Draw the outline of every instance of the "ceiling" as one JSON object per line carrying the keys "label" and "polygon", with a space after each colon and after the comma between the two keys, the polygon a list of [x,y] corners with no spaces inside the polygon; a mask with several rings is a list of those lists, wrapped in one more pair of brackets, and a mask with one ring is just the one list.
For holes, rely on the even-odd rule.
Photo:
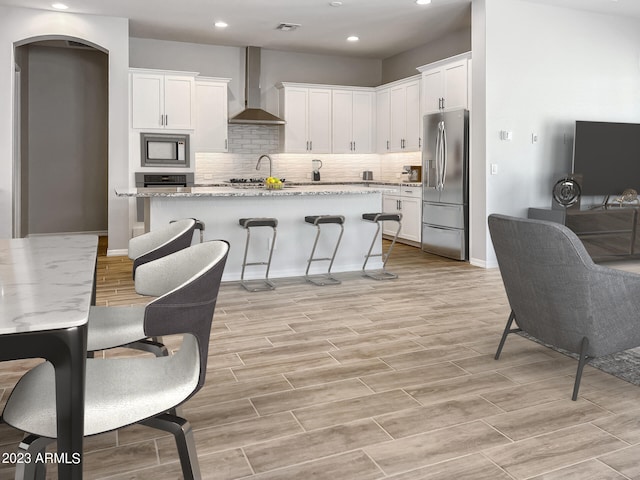
{"label": "ceiling", "polygon": [[[130,36],[174,41],[231,46],[258,46],[269,49],[383,59],[439,39],[448,33],[471,28],[471,0],[432,0],[431,5],[416,5],[414,0],[341,0],[341,6],[334,7],[329,0],[63,0],[69,7],[68,12],[129,18]],[[640,0],[528,0],[534,2],[640,18]],[[55,0],[0,0],[0,5],[52,10],[50,4]],[[299,28],[288,32],[275,29],[281,23],[301,24]],[[229,26],[223,29],[212,26],[218,20],[224,20]],[[346,42],[348,35],[356,35],[361,39],[357,42]]]}

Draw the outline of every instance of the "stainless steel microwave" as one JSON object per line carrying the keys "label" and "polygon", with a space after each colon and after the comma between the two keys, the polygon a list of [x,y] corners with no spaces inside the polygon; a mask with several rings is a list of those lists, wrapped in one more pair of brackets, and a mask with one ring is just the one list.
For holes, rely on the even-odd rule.
{"label": "stainless steel microwave", "polygon": [[189,167],[189,134],[184,134],[141,133],[141,163],[142,167],[149,166]]}

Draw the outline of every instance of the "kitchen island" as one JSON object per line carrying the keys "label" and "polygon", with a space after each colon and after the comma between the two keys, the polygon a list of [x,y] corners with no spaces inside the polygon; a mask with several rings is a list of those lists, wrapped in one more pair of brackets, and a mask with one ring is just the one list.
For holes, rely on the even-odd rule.
{"label": "kitchen island", "polygon": [[[227,240],[231,246],[223,278],[224,281],[239,280],[246,239],[246,230],[239,225],[239,218],[258,217],[274,217],[278,219],[277,237],[270,272],[270,278],[296,277],[304,274],[317,229],[304,221],[305,216],[330,214],[345,216],[344,235],[332,269],[334,273],[360,270],[376,228],[374,224],[362,220],[362,214],[381,211],[383,187],[347,184],[301,185],[285,184],[283,188],[271,190],[255,185],[241,186],[179,187],[117,189],[116,194],[121,197],[143,198],[145,202],[145,231],[152,230],[179,218],[192,217],[205,222],[204,240],[221,239]],[[251,241],[247,262],[266,261],[272,236],[271,228],[252,228]],[[323,225],[315,257],[330,257],[340,229],[337,225]],[[247,267],[245,279],[264,278],[264,266]],[[313,262],[310,274],[327,272],[328,262]],[[373,257],[368,264],[368,268],[382,268],[381,257]],[[377,253],[382,250],[382,240],[380,235]]]}

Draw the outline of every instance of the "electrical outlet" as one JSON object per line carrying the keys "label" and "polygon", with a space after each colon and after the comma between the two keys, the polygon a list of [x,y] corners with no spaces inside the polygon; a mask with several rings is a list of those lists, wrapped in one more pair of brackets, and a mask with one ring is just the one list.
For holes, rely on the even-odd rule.
{"label": "electrical outlet", "polygon": [[492,165],[491,163],[491,175],[497,175],[498,173],[498,164],[493,163]]}
{"label": "electrical outlet", "polygon": [[536,133],[532,133],[531,136],[531,143],[534,144],[538,142],[538,134]]}

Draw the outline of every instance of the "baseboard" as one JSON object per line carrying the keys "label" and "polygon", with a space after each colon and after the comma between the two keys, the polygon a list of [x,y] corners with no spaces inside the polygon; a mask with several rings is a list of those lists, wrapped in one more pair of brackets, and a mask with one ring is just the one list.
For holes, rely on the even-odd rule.
{"label": "baseboard", "polygon": [[493,261],[494,262],[489,262],[475,258],[471,258],[470,263],[471,265],[487,269],[498,268],[498,266],[497,262]]}
{"label": "baseboard", "polygon": [[128,254],[128,250],[126,249],[107,249],[107,255],[108,257],[115,256],[127,256]]}
{"label": "baseboard", "polygon": [[58,232],[46,233],[28,234],[25,238],[38,237],[42,237],[56,235],[64,236],[81,235],[88,235],[105,236],[109,235],[107,231],[84,231],[80,232]]}

